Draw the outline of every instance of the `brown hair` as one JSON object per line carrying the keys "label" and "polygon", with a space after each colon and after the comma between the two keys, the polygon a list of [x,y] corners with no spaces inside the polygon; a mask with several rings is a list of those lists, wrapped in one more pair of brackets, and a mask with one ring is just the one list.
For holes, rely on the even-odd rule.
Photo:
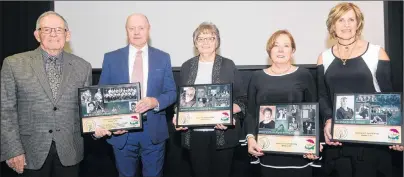
{"label": "brown hair", "polygon": [[270,58],[270,53],[272,48],[274,47],[276,40],[279,36],[283,34],[288,36],[291,42],[291,46],[294,52],[296,49],[296,45],[293,37],[289,31],[285,30],[280,30],[276,31],[276,32],[272,34],[272,36],[268,39],[266,47],[266,50]]}
{"label": "brown hair", "polygon": [[356,35],[359,36],[361,35],[364,25],[364,16],[359,7],[352,3],[349,3],[345,2],[339,4],[332,8],[329,14],[326,22],[327,28],[331,38],[334,39],[338,36],[336,36],[335,28],[335,24],[339,18],[349,11],[353,10],[355,14],[357,23],[357,28]]}
{"label": "brown hair", "polygon": [[196,44],[198,36],[203,33],[211,33],[215,35],[216,37],[217,42],[216,44],[216,48],[217,50],[220,46],[220,34],[218,29],[215,24],[214,24],[210,22],[202,22],[195,30],[193,34],[193,41],[196,48]]}

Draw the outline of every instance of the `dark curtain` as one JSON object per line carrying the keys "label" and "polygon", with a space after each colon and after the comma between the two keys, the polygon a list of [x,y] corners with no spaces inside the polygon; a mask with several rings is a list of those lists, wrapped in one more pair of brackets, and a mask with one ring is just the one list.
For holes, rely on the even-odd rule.
{"label": "dark curtain", "polygon": [[0,49],[1,66],[5,57],[18,53],[23,52],[37,48],[38,44],[33,34],[36,24],[37,19],[42,13],[53,9],[53,2],[47,1],[30,2],[28,1],[7,1],[5,2],[0,2],[1,12],[0,18],[1,20],[1,36],[2,41]]}
{"label": "dark curtain", "polygon": [[[403,38],[403,1],[385,1],[384,4],[385,38],[385,47],[386,51],[390,58],[391,64],[391,68],[392,80],[394,91],[399,92],[403,92]],[[393,176],[403,176],[403,153],[393,151],[392,153],[393,169]]]}
{"label": "dark curtain", "polygon": [[385,31],[385,47],[386,51],[390,58],[391,62],[391,68],[393,87],[395,91],[399,92],[403,92],[403,57],[404,59],[403,52],[403,20],[404,22],[403,15],[403,1],[385,1],[384,4],[384,9]]}
{"label": "dark curtain", "polygon": [[[0,37],[1,41],[0,46],[0,68],[1,68],[4,58],[17,53],[23,52],[37,48],[39,44],[37,42],[33,34],[36,24],[37,19],[42,13],[53,9],[53,2],[48,1],[36,2],[13,1],[9,1],[5,2],[1,1],[0,4]],[[0,176],[5,177],[11,177],[16,175],[4,162],[1,165],[1,169]]]}

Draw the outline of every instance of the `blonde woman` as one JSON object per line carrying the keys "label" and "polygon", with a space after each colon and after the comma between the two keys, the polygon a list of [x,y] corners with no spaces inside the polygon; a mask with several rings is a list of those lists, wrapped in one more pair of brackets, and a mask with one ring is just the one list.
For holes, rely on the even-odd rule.
{"label": "blonde woman", "polygon": [[325,122],[324,133],[326,142],[329,146],[324,151],[324,163],[323,168],[327,175],[346,177],[355,177],[359,176],[376,177],[378,172],[386,176],[392,176],[392,168],[391,155],[387,146],[382,146],[359,144],[354,144],[335,142],[330,142],[331,136],[332,106],[334,93],[363,93],[386,92],[393,91],[390,77],[390,63],[389,58],[384,49],[378,45],[372,44],[360,38],[364,25],[364,17],[359,7],[352,3],[340,3],[330,10],[326,24],[329,34],[336,42],[332,47],[321,53],[318,59],[318,83],[320,110]]}

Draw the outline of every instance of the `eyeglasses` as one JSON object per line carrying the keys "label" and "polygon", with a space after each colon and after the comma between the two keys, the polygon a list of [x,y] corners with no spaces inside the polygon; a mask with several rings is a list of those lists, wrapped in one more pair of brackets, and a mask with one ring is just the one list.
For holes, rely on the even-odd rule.
{"label": "eyeglasses", "polygon": [[45,34],[49,34],[52,33],[53,30],[55,30],[55,33],[58,34],[63,34],[68,30],[60,27],[54,28],[46,27],[42,27],[44,28],[38,28],[38,30]]}
{"label": "eyeglasses", "polygon": [[208,41],[210,43],[214,41],[216,38],[215,37],[211,37],[203,38],[198,37],[197,40],[198,43],[203,43],[201,42]]}

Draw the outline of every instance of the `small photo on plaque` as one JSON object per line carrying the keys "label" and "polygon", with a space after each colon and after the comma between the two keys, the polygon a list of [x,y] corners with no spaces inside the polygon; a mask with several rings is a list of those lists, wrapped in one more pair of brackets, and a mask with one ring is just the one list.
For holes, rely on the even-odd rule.
{"label": "small photo on plaque", "polygon": [[257,142],[266,153],[298,154],[314,153],[318,155],[319,151],[318,146],[319,148],[318,117],[318,103],[291,103],[289,104],[280,104],[260,105],[258,109],[258,122]]}
{"label": "small photo on plaque", "polygon": [[353,112],[354,104],[354,98],[353,96],[349,96],[343,95],[345,96],[339,96],[335,99],[337,99],[337,104],[336,102],[337,107],[336,118],[338,120],[353,120],[354,118],[354,110]]}
{"label": "small photo on plaque", "polygon": [[140,98],[140,83],[133,83],[131,84],[110,85],[96,86],[92,86],[83,88],[79,88],[79,101],[80,105],[79,107],[82,126],[82,133],[90,133],[94,132],[97,126],[113,131],[118,130],[142,129],[141,115],[135,111],[136,105]]}
{"label": "small photo on plaque", "polygon": [[178,98],[179,102],[177,108],[177,126],[187,127],[210,126],[214,126],[218,124],[229,125],[233,125],[232,114],[232,84],[203,84],[198,85],[191,85],[179,87],[179,91]]}
{"label": "small photo on plaque", "polygon": [[[332,125],[332,130],[333,138],[335,141],[372,144],[380,144],[389,145],[402,144],[402,126],[401,103],[401,93],[385,93],[363,94],[357,93],[359,94],[335,94],[335,100],[334,115]],[[349,118],[353,109],[354,114],[353,118]],[[354,100],[352,105],[352,99]]]}

